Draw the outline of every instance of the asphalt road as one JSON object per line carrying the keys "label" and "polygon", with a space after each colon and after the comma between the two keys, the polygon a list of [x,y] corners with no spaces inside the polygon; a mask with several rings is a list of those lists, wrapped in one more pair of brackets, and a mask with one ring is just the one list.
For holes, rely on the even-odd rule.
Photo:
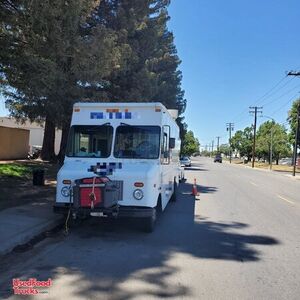
{"label": "asphalt road", "polygon": [[[61,232],[51,236],[28,251],[9,255],[0,265],[0,298],[14,299],[10,292],[12,278],[36,278],[40,280],[53,279],[53,287],[44,290],[49,293],[38,296],[26,296],[26,299],[155,299],[163,298],[184,299],[300,299],[300,181],[286,176],[227,164],[215,164],[209,159],[197,158],[191,167],[186,170],[187,182],[179,188],[178,202],[169,204],[165,212],[158,221],[156,229],[152,234],[146,234],[136,229],[136,224],[123,221],[109,222],[105,220],[94,219],[71,231],[66,238]],[[196,200],[190,195],[192,182],[195,177],[201,194]]]}

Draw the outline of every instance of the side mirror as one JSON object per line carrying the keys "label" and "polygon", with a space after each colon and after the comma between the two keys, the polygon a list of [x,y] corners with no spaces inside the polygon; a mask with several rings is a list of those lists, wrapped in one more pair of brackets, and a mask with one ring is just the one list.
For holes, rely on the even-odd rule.
{"label": "side mirror", "polygon": [[169,147],[170,149],[174,149],[175,147],[175,142],[176,142],[175,138],[169,138]]}
{"label": "side mirror", "polygon": [[163,155],[165,159],[166,158],[169,158],[169,151],[164,151]]}

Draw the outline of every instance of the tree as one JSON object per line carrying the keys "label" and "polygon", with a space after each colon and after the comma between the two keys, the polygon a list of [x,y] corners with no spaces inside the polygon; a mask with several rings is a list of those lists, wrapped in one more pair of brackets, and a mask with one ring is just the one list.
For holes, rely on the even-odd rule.
{"label": "tree", "polygon": [[[103,87],[103,94],[111,101],[161,102],[168,108],[179,109],[179,116],[184,112],[186,104],[184,97],[184,93],[181,88],[181,73],[178,69],[180,62],[174,44],[174,39],[172,33],[167,30],[167,22],[169,18],[167,12],[167,7],[170,1],[166,0],[102,0],[97,13],[97,21],[99,18],[104,25],[118,33],[118,42],[128,46],[126,54],[126,67],[114,70],[107,78],[108,84]],[[181,123],[183,121],[180,117],[177,122]]]}
{"label": "tree", "polygon": [[181,155],[185,155],[190,156],[194,153],[199,151],[200,144],[197,138],[195,138],[193,133],[192,131],[188,131],[185,135],[185,137],[182,144],[182,148]]}
{"label": "tree", "polygon": [[232,137],[230,142],[233,149],[239,152],[240,156],[246,156],[248,161],[249,161],[250,158],[252,154],[253,131],[253,127],[247,127],[242,131],[240,130],[236,132],[234,136]]}
{"label": "tree", "polygon": [[226,156],[230,155],[230,146],[227,144],[221,144],[219,148],[219,152],[225,154]]}
{"label": "tree", "polygon": [[203,150],[201,153],[202,156],[209,157],[211,153],[211,152],[207,150]]}
{"label": "tree", "polygon": [[[102,0],[99,6],[99,1],[89,0],[46,1],[32,0],[3,0],[0,5],[1,30],[0,41],[3,46],[0,51],[0,68],[1,80],[7,87],[5,94],[11,114],[20,119],[28,118],[32,121],[45,121],[45,131],[42,158],[47,159],[54,157],[54,141],[55,127],[62,127],[62,137],[60,157],[63,158],[73,104],[77,100],[94,101],[151,102],[160,101],[168,108],[178,108],[180,116],[184,111],[186,104],[181,87],[181,72],[177,69],[180,61],[177,55],[172,33],[167,30],[166,24],[169,18],[167,12],[168,0]],[[183,137],[186,130],[182,115],[177,120]]]}
{"label": "tree", "polygon": [[6,102],[12,115],[19,119],[28,118],[32,121],[45,121],[45,131],[42,155],[44,159],[51,159],[54,155],[54,142],[55,126],[60,126],[63,130],[62,142],[65,142],[74,100],[92,96],[91,90],[97,92],[97,86],[102,85],[103,77],[120,65],[119,50],[116,44],[116,37],[113,32],[100,25],[92,27],[87,26],[87,21],[91,14],[97,1],[92,0],[86,1],[65,1],[55,0],[51,1],[25,0],[17,1],[7,0],[1,2],[0,7],[1,28],[0,39],[2,47],[0,53],[0,73],[7,87],[5,92]]}
{"label": "tree", "polygon": [[[256,152],[259,157],[266,159],[270,162],[271,143],[272,145],[272,152],[277,164],[280,158],[285,157],[291,154],[291,145],[290,145],[286,128],[282,125],[279,124],[272,121],[269,121],[262,123],[257,132],[257,147]],[[271,130],[272,132],[272,144],[271,141]]]}
{"label": "tree", "polygon": [[288,117],[287,119],[290,125],[291,130],[289,136],[290,143],[293,144],[295,143],[296,132],[297,122],[297,114],[298,108],[300,105],[300,97],[298,100],[294,101],[291,108],[288,113]]}

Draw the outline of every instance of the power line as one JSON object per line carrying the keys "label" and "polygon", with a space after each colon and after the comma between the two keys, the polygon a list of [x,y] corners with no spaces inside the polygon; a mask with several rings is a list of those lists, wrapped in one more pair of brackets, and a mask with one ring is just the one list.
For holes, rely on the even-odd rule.
{"label": "power line", "polygon": [[[292,78],[285,83],[281,86],[279,85],[289,76],[287,75],[282,78],[271,88],[262,96],[256,100],[253,104],[253,105],[257,105],[259,102],[265,98],[265,100],[275,94],[283,88],[293,80],[295,78]],[[243,117],[248,110],[248,108],[245,108],[241,113],[237,114],[234,118],[236,122],[241,121],[239,120],[245,119]],[[282,97],[283,95],[279,96]],[[273,93],[270,92],[274,91],[273,92]]]}
{"label": "power line", "polygon": [[277,109],[271,113],[273,115],[279,111],[283,108],[289,103],[293,100],[295,99],[298,94],[297,92],[295,95],[294,95],[290,98],[289,99],[288,101],[287,101],[281,106]]}
{"label": "power line", "polygon": [[272,103],[277,101],[279,99],[285,96],[291,92],[292,91],[300,87],[300,84],[299,84],[295,86],[294,87],[283,94],[282,94],[278,97],[264,104],[264,106],[266,106]]}
{"label": "power line", "polygon": [[[287,75],[285,76],[278,81],[280,82],[278,82],[269,90],[254,103],[255,104],[257,103],[268,95],[282,83],[287,77]],[[288,82],[291,81],[290,79]],[[285,86],[287,83],[284,85]]]}
{"label": "power line", "polygon": [[[290,83],[294,78],[290,78],[286,83],[277,89],[273,92],[269,94],[269,95],[265,97],[264,101],[269,98],[276,94],[277,93]],[[267,105],[263,103],[265,102],[263,102],[259,104],[262,105]]]}

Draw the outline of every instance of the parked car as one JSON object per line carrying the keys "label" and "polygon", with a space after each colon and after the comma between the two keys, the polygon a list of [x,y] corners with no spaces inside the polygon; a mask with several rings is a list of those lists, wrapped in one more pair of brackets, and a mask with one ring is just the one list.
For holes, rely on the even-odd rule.
{"label": "parked car", "polygon": [[216,154],[215,159],[214,157],[214,162],[217,162],[222,163],[222,158],[221,154]]}
{"label": "parked car", "polygon": [[289,166],[293,165],[293,159],[291,158],[286,157],[288,158],[283,158],[279,160],[279,164],[282,165],[291,165]]}
{"label": "parked car", "polygon": [[182,157],[180,158],[180,162],[181,166],[188,167],[192,166],[191,165],[191,161],[189,157],[185,156],[186,157]]}

